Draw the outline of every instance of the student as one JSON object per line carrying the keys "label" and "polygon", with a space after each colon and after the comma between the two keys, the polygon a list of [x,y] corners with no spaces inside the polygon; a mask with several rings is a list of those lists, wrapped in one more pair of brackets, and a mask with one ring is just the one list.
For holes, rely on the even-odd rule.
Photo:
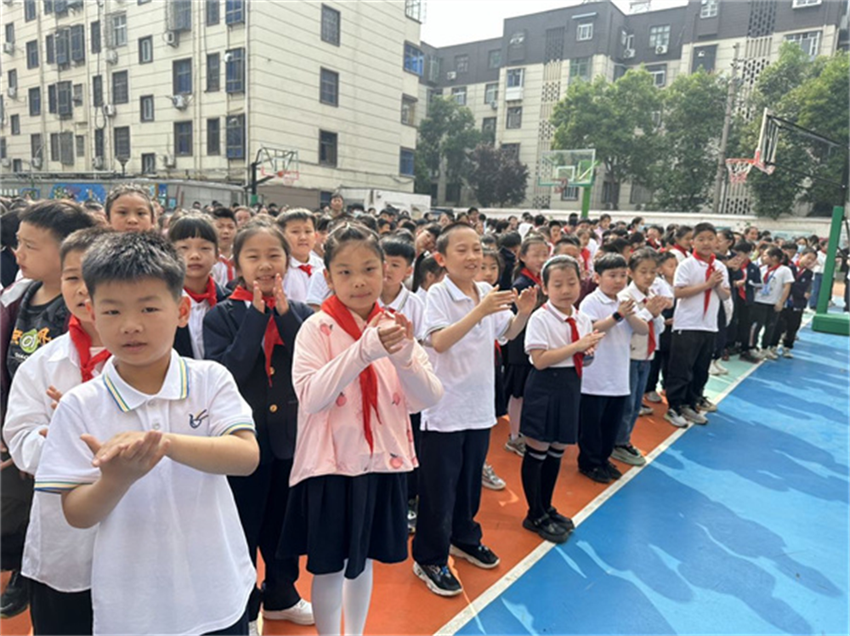
{"label": "student", "polygon": [[671,245],[670,250],[675,254],[677,259],[680,264],[690,255],[695,234],[694,228],[686,225],[680,225],[675,230],[673,234],[673,241]]}
{"label": "student", "polygon": [[754,304],[756,291],[762,286],[759,266],[749,260],[753,250],[753,245],[745,241],[739,241],[733,248],[733,253],[738,257],[739,265],[739,273],[734,276],[734,290],[733,294],[734,312],[737,317],[736,333],[735,340],[737,344],[741,360],[753,363],[759,362],[760,358],[756,356],[750,344],[750,333],[753,321],[752,316],[752,308]]}
{"label": "student", "polygon": [[[214,633],[247,634],[245,605],[257,573],[251,565],[225,474],[250,474],[257,465],[259,455],[248,405],[240,397],[232,377],[219,365],[180,357],[171,347],[177,326],[187,324],[190,303],[181,296],[185,268],[170,243],[153,232],[133,232],[103,236],[87,251],[82,268],[91,313],[103,345],[113,354],[97,380],[75,387],[61,398],[52,419],[36,475],[36,491],[61,493],[64,517],[74,528],[93,528],[96,536],[91,571],[94,634]],[[143,555],[132,562],[128,568],[128,555]]]}
{"label": "student", "polygon": [[550,252],[553,248],[553,247],[562,236],[562,225],[560,221],[552,219],[548,222],[547,229],[548,229],[547,236]]}
{"label": "student", "polygon": [[414,335],[412,323],[401,313],[383,312],[377,303],[384,279],[384,257],[376,235],[360,225],[345,224],[333,230],[325,246],[325,276],[334,294],[322,304],[321,311],[307,320],[297,336],[292,374],[300,405],[297,442],[291,480],[292,488],[280,550],[280,556],[307,555],[307,569],[314,575],[311,594],[319,634],[339,634],[344,614],[346,634],[363,634],[372,589],[373,561],[398,564],[407,558],[407,540],[405,475],[417,465],[408,412],[417,412],[439,401],[443,391]]}
{"label": "student", "polygon": [[657,391],[659,379],[663,377],[663,382],[666,387],[673,318],[675,303],[673,284],[678,263],[676,256],[670,250],[656,254],[657,270],[656,280],[651,288],[653,294],[667,298],[666,307],[661,311],[665,327],[658,339],[658,348],[651,364],[649,376],[647,382],[645,399],[650,403],[661,403],[662,399]]}
{"label": "student", "polygon": [[213,224],[218,238],[218,250],[217,261],[213,268],[212,275],[218,285],[226,288],[235,278],[235,263],[232,256],[233,241],[239,226],[234,212],[230,208],[218,207],[212,211]]}
{"label": "student", "polygon": [[425,303],[428,291],[433,285],[442,281],[446,273],[445,268],[441,265],[433,254],[424,252],[417,257],[412,287],[412,291]]}
{"label": "student", "polygon": [[153,204],[147,190],[141,186],[133,184],[122,184],[112,189],[106,198],[105,207],[105,214],[111,228],[119,232],[134,231],[146,231],[154,229],[157,223]]}
{"label": "student", "polygon": [[178,327],[175,337],[174,346],[179,355],[200,360],[204,359],[204,340],[203,325],[206,314],[219,302],[227,298],[227,293],[215,282],[212,272],[217,260],[218,248],[216,230],[206,215],[194,212],[182,215],[170,225],[168,237],[187,267],[183,288],[184,294],[190,298],[190,315],[188,324],[184,327]]}
{"label": "student", "polygon": [[685,428],[690,423],[707,424],[708,420],[700,411],[713,411],[717,408],[703,396],[718,326],[718,305],[730,296],[728,273],[725,267],[717,263],[714,252],[716,241],[716,231],[712,224],[703,222],[696,225],[693,230],[693,254],[678,265],[674,281],[674,291],[677,301],[673,319],[669,369],[669,376],[666,381],[666,394],[669,407],[664,419],[677,427]]}
{"label": "student", "polygon": [[284,283],[284,291],[289,299],[301,302],[306,302],[310,282],[313,276],[320,275],[324,267],[322,259],[313,251],[317,240],[314,217],[307,209],[297,208],[281,214],[276,220],[286,239],[290,250],[290,258]]}
{"label": "student", "polygon": [[241,228],[253,218],[254,214],[250,208],[242,206],[234,207],[234,214],[237,224],[237,229]]}
{"label": "student", "polygon": [[[482,251],[478,234],[466,224],[456,223],[445,227],[437,242],[437,259],[446,270],[446,278],[429,289],[426,306],[425,331],[426,344],[435,351],[435,373],[443,383],[445,394],[440,403],[423,410],[422,421],[419,518],[413,544],[414,572],[437,595],[450,596],[461,594],[461,586],[447,566],[449,554],[465,559],[482,569],[498,566],[499,558],[481,542],[481,527],[474,519],[480,504],[482,470],[488,449],[490,430],[496,421],[493,376],[480,372],[492,365],[494,340],[511,340],[522,331],[536,302],[536,292],[532,287],[517,295],[515,290],[503,291],[475,281],[481,265]],[[514,302],[519,310],[515,317],[508,309]]]}
{"label": "student", "polygon": [[267,218],[258,218],[245,225],[237,234],[233,245],[239,283],[230,298],[218,303],[206,316],[203,327],[206,358],[223,364],[232,373],[242,396],[251,405],[261,454],[260,464],[252,475],[229,478],[252,560],[256,565],[257,551],[261,551],[265,565],[265,580],[262,590],[254,587],[248,607],[249,622],[257,621],[261,603],[266,620],[286,620],[305,625],[313,624],[311,605],[300,597],[294,585],[300,573],[297,559],[277,559],[276,554],[283,526],[296,441],[298,403],[291,379],[291,369],[296,335],[303,322],[312,312],[305,304],[288,299],[282,287],[290,256],[287,242],[279,228]]}
{"label": "student", "polygon": [[[508,343],[505,353],[505,388],[508,395],[508,415],[510,423],[510,432],[504,446],[505,450],[523,456],[525,452],[525,446],[520,436],[522,405],[525,383],[532,367],[528,356],[524,350],[524,333],[520,333],[517,337]],[[540,303],[542,281],[540,275],[542,266],[549,256],[549,248],[545,238],[538,233],[528,233],[520,246],[517,262],[514,269],[514,279],[512,288],[519,294],[528,289],[533,289]]]}
{"label": "student", "polygon": [[499,252],[504,263],[504,267],[499,282],[499,287],[504,290],[508,289],[512,286],[514,271],[520,248],[523,239],[519,233],[515,231],[510,231],[503,234],[499,239]]}
{"label": "student", "polygon": [[591,353],[605,334],[594,331],[590,319],[573,307],[580,294],[580,270],[578,261],[568,256],[556,256],[545,262],[541,272],[543,289],[548,300],[531,315],[525,336],[525,348],[534,366],[528,377],[523,404],[522,431],[527,446],[521,470],[523,488],[528,506],[528,513],[522,523],[523,527],[538,534],[543,539],[563,544],[575,526],[569,518],[562,515],[551,504],[565,446],[577,443],[582,376],[585,354]]}
{"label": "student", "polygon": [[580,295],[577,304],[580,304],[583,299],[595,290],[597,286],[592,272],[585,269],[584,260],[579,239],[574,236],[566,236],[556,243],[552,256],[563,255],[570,256],[578,261],[581,270]]}
{"label": "student", "polygon": [[812,248],[816,250],[817,256],[817,261],[813,269],[814,275],[811,293],[808,303],[809,310],[816,311],[818,299],[823,278],[824,268],[826,262],[827,252],[827,242],[818,240],[817,236],[812,236]]}
{"label": "student", "polygon": [[632,281],[626,289],[619,294],[619,300],[634,300],[637,317],[646,323],[648,333],[633,332],[630,341],[630,352],[629,375],[630,396],[625,406],[621,423],[615,441],[612,457],[628,465],[641,466],[647,463],[641,452],[631,443],[631,435],[636,421],[641,412],[642,402],[651,368],[657,350],[660,337],[665,329],[665,319],[660,313],[671,304],[663,295],[655,293],[652,288],[656,280],[657,262],[655,252],[650,248],[641,248],[633,253],[628,264],[630,277]]}
{"label": "student", "polygon": [[10,286],[16,280],[18,272],[18,266],[16,260],[14,251],[17,247],[17,234],[20,223],[19,215],[20,211],[15,209],[9,210],[4,209],[0,215],[0,288],[4,288]]}
{"label": "student", "polygon": [[801,324],[804,311],[808,302],[814,275],[813,270],[817,262],[817,252],[811,248],[805,248],[800,255],[797,267],[794,273],[795,279],[792,284],[790,294],[787,302],[781,313],[771,341],[771,350],[778,355],[777,349],[781,338],[783,346],[782,358],[793,358],[792,350],[796,336]]}
{"label": "student", "polygon": [[781,247],[772,246],[767,249],[763,256],[763,264],[760,269],[760,273],[762,286],[756,294],[752,312],[752,323],[749,336],[749,347],[754,348],[758,341],[759,332],[764,328],[761,341],[761,356],[774,361],[778,359],[777,353],[771,348],[771,344],[778,319],[790,294],[792,285],[795,277],[790,268],[782,264],[784,257]]}
{"label": "student", "polygon": [[[20,366],[12,384],[3,435],[16,466],[30,475],[35,475],[54,409],[61,395],[98,375],[110,353],[103,348],[85,305],[88,296],[81,274],[81,261],[85,250],[106,231],[98,227],[75,231],[63,242],[60,253],[62,265],[62,296],[71,315],[69,332],[57,337],[34,353]],[[73,529],[65,520],[59,498],[38,491],[34,495],[23,555],[22,576],[28,579],[30,611],[34,634],[92,634],[91,583],[91,563],[94,541],[94,531]]]}
{"label": "student", "polygon": [[580,472],[590,479],[599,483],[607,483],[622,476],[620,471],[609,461],[630,393],[629,366],[631,332],[648,334],[647,324],[636,313],[635,301],[630,298],[621,301],[617,296],[627,287],[628,277],[627,261],[620,255],[615,253],[603,253],[595,260],[597,289],[582,301],[580,311],[593,322],[593,329],[607,335],[596,347],[594,363],[582,372],[578,463]]}

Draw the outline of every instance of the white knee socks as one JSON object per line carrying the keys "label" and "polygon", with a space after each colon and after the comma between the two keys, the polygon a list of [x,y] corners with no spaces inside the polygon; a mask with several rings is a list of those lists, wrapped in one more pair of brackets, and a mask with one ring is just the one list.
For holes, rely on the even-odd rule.
{"label": "white knee socks", "polygon": [[523,400],[523,398],[510,397],[508,405],[508,413],[510,424],[510,435],[512,439],[518,437],[520,432],[520,423]]}
{"label": "white knee socks", "polygon": [[318,635],[340,635],[343,613],[345,618],[345,635],[357,636],[363,633],[370,603],[373,581],[372,561],[367,559],[364,571],[355,579],[344,579],[344,570],[330,574],[314,576],[311,591],[311,598]]}

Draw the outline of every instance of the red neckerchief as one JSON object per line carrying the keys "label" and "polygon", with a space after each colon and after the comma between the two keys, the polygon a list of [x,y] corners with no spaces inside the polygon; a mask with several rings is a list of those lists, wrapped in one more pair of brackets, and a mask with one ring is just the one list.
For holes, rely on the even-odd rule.
{"label": "red neckerchief", "polygon": [[304,272],[310,277],[312,276],[313,267],[309,264],[298,264],[298,269]]}
{"label": "red neckerchief", "polygon": [[590,271],[590,260],[591,256],[590,254],[590,250],[586,248],[582,248],[580,254],[584,264],[585,271]]}
{"label": "red neckerchief", "polygon": [[[264,336],[263,347],[265,359],[265,367],[269,385],[272,386],[272,369],[271,365],[273,350],[276,345],[284,346],[284,342],[277,327],[273,313],[269,314],[269,316]],[[235,300],[253,302],[254,298],[254,294],[240,285],[238,285],[229,298]],[[263,296],[263,301],[266,308],[274,312],[276,302],[274,297]]]}
{"label": "red neckerchief", "polygon": [[235,274],[234,267],[234,261],[228,258],[222,254],[219,254],[218,260],[226,266],[227,276],[227,282],[233,280]]}
{"label": "red neckerchief", "polygon": [[673,249],[677,250],[685,256],[689,255],[688,254],[687,250],[681,246],[677,244],[674,244],[671,249]]}
{"label": "red neckerchief", "polygon": [[658,250],[661,246],[659,242],[656,240],[652,238],[648,238],[647,241],[650,246],[654,249]]}
{"label": "red neckerchief", "polygon": [[797,266],[797,271],[795,275],[795,280],[799,281],[802,277],[802,276],[807,270],[807,268]]}
{"label": "red neckerchief", "polygon": [[748,279],[748,267],[750,263],[749,257],[745,259],[742,263],[740,270],[743,274],[744,281],[744,285],[738,287],[738,292],[739,296],[742,300],[746,300],[746,287]]}
{"label": "red neckerchief", "polygon": [[104,362],[111,356],[110,352],[105,349],[96,355],[91,357],[91,336],[85,331],[77,317],[71,316],[68,329],[71,340],[78,354],[80,361],[80,368],[83,382],[87,382],[93,378],[93,371],[99,363]]}
{"label": "red neckerchief", "polygon": [[209,276],[205,291],[201,294],[197,294],[184,286],[184,290],[194,302],[199,303],[203,302],[205,299],[209,304],[210,308],[215,307],[217,300],[216,286],[213,277]]}
{"label": "red neckerchief", "polygon": [[[373,452],[374,443],[371,425],[371,415],[373,408],[378,418],[378,402],[377,398],[378,388],[377,375],[371,363],[359,374],[359,380],[361,392],[364,434],[371,452]],[[321,310],[328,315],[350,336],[356,341],[360,339],[363,332],[358,326],[349,308],[344,305],[335,294],[321,304]],[[367,324],[383,311],[376,302],[366,320]]]}
{"label": "red neckerchief", "polygon": [[781,263],[772,267],[768,267],[764,275],[763,280],[763,284],[767,285],[773,273],[781,266]]}
{"label": "red neckerchief", "polygon": [[[577,327],[577,323],[575,319],[576,310],[573,308],[573,315],[565,319],[565,322],[570,325],[570,344],[574,344],[580,340],[580,336]],[[584,352],[578,352],[572,355],[574,366],[577,374],[581,379],[583,368]],[[548,303],[543,305],[557,318],[559,314],[555,314],[553,310],[549,308]]]}
{"label": "red neckerchief", "polygon": [[519,274],[526,276],[529,279],[533,281],[537,286],[542,287],[542,281],[539,275],[536,275],[532,272],[526,267],[523,267]]}
{"label": "red neckerchief", "polygon": [[[691,253],[695,259],[702,262],[707,263],[707,266],[705,280],[708,281],[715,269],[715,263],[716,257],[712,252],[710,259],[707,261],[699,256],[695,250]],[[707,313],[710,301],[712,289],[709,289],[704,292],[704,315]]]}

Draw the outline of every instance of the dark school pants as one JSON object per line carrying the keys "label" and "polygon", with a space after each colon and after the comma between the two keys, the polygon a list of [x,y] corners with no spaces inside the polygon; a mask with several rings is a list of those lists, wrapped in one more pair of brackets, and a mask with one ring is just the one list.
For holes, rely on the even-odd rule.
{"label": "dark school pants", "polygon": [[792,349],[803,318],[803,309],[796,309],[789,307],[785,307],[781,313],[772,337],[770,346],[775,347],[782,341],[784,348],[788,349]]}
{"label": "dark school pants", "polygon": [[[419,491],[418,480],[419,482],[419,468],[414,468],[412,471],[406,474],[407,484],[407,495],[408,501],[413,501],[418,497]],[[410,414],[411,425],[415,452],[418,458],[420,456],[421,436],[420,423],[421,425],[421,413]]]}
{"label": "dark school pants", "polygon": [[44,584],[34,580],[26,580],[29,587],[30,613],[34,636],[49,635],[54,636],[63,635],[74,636],[92,634],[93,622],[93,615],[91,594],[90,590],[73,593],[66,593],[58,591]]}
{"label": "dark school pants", "polygon": [[265,565],[265,579],[262,592],[255,588],[248,602],[249,621],[256,620],[261,602],[267,610],[280,610],[290,608],[301,599],[294,585],[299,575],[299,565],[297,557],[281,559],[276,556],[280,540],[289,493],[289,479],[293,463],[292,459],[284,460],[276,458],[269,462],[261,463],[252,475],[244,477],[228,477],[248,545],[250,555],[255,566],[258,548],[262,555]]}
{"label": "dark school pants", "polygon": [[657,390],[660,377],[662,380],[662,386],[666,388],[669,362],[671,335],[670,327],[668,326],[659,338],[659,347],[651,364],[650,372],[647,381],[645,392],[649,393]]}
{"label": "dark school pants", "polygon": [[482,471],[489,445],[490,429],[449,432],[422,431],[419,477],[419,504],[416,533],[413,540],[412,551],[413,560],[421,565],[447,565],[450,545],[455,545],[461,549],[477,547],[481,543],[482,535],[481,526],[474,520],[480,505],[482,482]]}
{"label": "dark school pants", "polygon": [[672,337],[668,377],[666,383],[666,396],[670,408],[677,410],[685,406],[696,407],[709,377],[709,369],[714,349],[715,332],[688,330],[673,331]]}
{"label": "dark school pants", "polygon": [[750,336],[750,348],[755,347],[757,342],[759,333],[763,326],[764,330],[761,340],[761,348],[764,349],[770,347],[773,336],[779,317],[780,313],[775,311],[774,305],[756,302],[751,309],[752,321]]}
{"label": "dark school pants", "polygon": [[615,440],[623,419],[624,412],[629,396],[611,396],[589,395],[581,394],[579,426],[579,445],[578,465],[580,469],[585,470],[606,466],[614,446]]}
{"label": "dark school pants", "polygon": [[750,342],[750,334],[752,326],[752,305],[748,304],[737,296],[735,307],[735,313],[737,317],[737,335],[736,340],[739,346],[740,353],[744,353],[749,351],[753,348]]}

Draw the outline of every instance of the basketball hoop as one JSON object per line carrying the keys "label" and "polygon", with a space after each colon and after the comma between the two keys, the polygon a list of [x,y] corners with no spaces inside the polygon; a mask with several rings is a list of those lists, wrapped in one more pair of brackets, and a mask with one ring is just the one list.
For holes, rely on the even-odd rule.
{"label": "basketball hoop", "polygon": [[293,185],[300,177],[299,172],[297,171],[282,170],[277,173],[279,178],[282,180],[284,185],[289,187]]}
{"label": "basketball hoop", "polygon": [[564,178],[559,181],[559,185],[556,185],[554,190],[556,194],[562,194],[569,186],[569,178]]}
{"label": "basketball hoop", "polygon": [[731,158],[726,160],[726,165],[729,175],[729,184],[737,184],[746,183],[748,175],[750,171],[756,163],[756,159],[750,158]]}

